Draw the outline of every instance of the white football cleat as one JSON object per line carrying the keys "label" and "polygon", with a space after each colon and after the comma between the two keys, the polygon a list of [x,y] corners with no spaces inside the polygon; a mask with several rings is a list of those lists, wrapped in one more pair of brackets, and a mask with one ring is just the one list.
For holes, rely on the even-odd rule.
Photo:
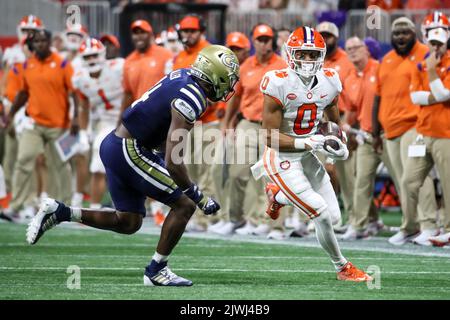
{"label": "white football cleat", "polygon": [[388,242],[394,245],[401,246],[399,245],[403,245],[409,241],[410,241],[416,237],[418,233],[411,234],[409,235],[402,231],[399,231],[394,235],[389,238]]}
{"label": "white football cleat", "polygon": [[144,286],[192,286],[192,281],[181,277],[172,272],[168,266],[165,267],[158,271],[156,274],[152,275],[146,270],[143,278],[144,282]]}
{"label": "white football cleat", "polygon": [[439,235],[439,230],[433,229],[426,229],[428,230],[423,230],[417,237],[412,240],[412,242],[419,245],[428,246],[432,246],[432,244],[429,238]]}
{"label": "white football cleat", "polygon": [[41,204],[38,212],[34,218],[31,221],[28,226],[26,234],[27,242],[30,244],[35,244],[45,232],[49,230],[61,222],[56,218],[56,213],[63,209],[65,207],[64,204],[60,203],[53,199],[49,198],[44,200]]}

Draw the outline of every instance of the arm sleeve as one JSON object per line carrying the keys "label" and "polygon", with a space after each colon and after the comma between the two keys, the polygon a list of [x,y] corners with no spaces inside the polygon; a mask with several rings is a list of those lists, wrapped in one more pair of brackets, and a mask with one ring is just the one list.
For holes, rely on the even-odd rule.
{"label": "arm sleeve", "polygon": [[412,91],[410,94],[411,99],[413,103],[413,104],[422,105],[429,105],[428,100],[431,93],[428,91]]}
{"label": "arm sleeve", "polygon": [[450,90],[444,86],[442,80],[438,78],[430,82],[430,87],[431,91],[437,102],[442,102],[446,101],[450,99]]}
{"label": "arm sleeve", "polygon": [[197,120],[198,114],[195,110],[195,106],[194,108],[191,103],[184,99],[178,98],[177,98],[173,100],[171,104],[173,109],[174,109],[182,116],[183,116],[188,123],[193,124]]}

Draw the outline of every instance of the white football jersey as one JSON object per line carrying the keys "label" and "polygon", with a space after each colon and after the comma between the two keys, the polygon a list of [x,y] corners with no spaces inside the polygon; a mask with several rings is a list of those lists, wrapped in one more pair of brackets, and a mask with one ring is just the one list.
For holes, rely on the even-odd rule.
{"label": "white football jersey", "polygon": [[91,110],[91,114],[95,118],[101,121],[116,123],[118,119],[123,95],[123,90],[122,83],[124,59],[122,58],[117,58],[115,59],[107,60],[105,66],[103,67],[99,78],[92,78],[87,70],[83,69],[74,75],[73,82],[74,87],[80,91],[83,95],[89,99]]}
{"label": "white football jersey", "polygon": [[275,70],[267,72],[261,82],[260,88],[262,92],[274,98],[281,104],[283,111],[283,117],[280,129],[280,133],[295,137],[306,137],[315,134],[319,122],[322,118],[324,109],[333,102],[342,90],[342,86],[338,74],[334,69],[328,68],[320,69],[310,84],[306,86],[296,73],[290,69],[286,68],[281,70]]}
{"label": "white football jersey", "polygon": [[2,59],[3,64],[4,64],[11,68],[14,64],[19,63],[24,63],[26,59],[22,46],[18,44],[16,44],[11,47],[6,48],[5,52],[3,55]]}

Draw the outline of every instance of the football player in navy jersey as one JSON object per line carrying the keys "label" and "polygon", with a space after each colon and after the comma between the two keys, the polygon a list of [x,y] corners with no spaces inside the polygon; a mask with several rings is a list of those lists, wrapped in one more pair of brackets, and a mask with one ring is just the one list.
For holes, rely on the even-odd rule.
{"label": "football player in navy jersey", "polygon": [[[123,113],[120,125],[103,140],[100,149],[101,159],[106,169],[108,185],[115,208],[98,210],[73,208],[53,199],[46,199],[42,202],[38,213],[30,223],[27,232],[27,241],[31,244],[35,244],[45,232],[60,223],[66,221],[79,222],[92,227],[109,230],[125,234],[132,234],[140,229],[145,212],[144,201],[149,197],[170,206],[171,210],[165,220],[155,253],[149,265],[145,268],[144,285],[175,286],[191,286],[192,282],[174,274],[167,265],[168,257],[182,235],[188,222],[197,206],[207,215],[216,213],[220,208],[219,204],[212,198],[204,196],[195,183],[190,180],[183,162],[183,150],[186,143],[186,135],[207,108],[207,99],[213,101],[228,100],[234,92],[233,88],[239,78],[239,62],[232,51],[223,46],[211,45],[202,50],[191,68],[176,70],[162,79]],[[165,153],[165,160],[160,156]]]}

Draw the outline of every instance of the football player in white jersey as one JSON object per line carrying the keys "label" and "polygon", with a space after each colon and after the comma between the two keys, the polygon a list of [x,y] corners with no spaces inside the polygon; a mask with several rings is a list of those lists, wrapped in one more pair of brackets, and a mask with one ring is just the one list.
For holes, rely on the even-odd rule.
{"label": "football player in white jersey", "polygon": [[[82,43],[88,36],[88,31],[84,26],[78,23],[68,24],[66,28],[62,33],[62,37],[64,45],[65,51],[59,53],[70,62],[74,71],[74,75],[81,72],[84,68],[83,61],[79,52]],[[71,205],[77,207],[81,207],[84,196],[85,187],[89,177],[88,158],[87,153],[90,147],[89,145],[87,136],[83,136],[84,132],[80,132],[78,152],[75,156],[70,159],[71,166],[76,173],[76,189],[72,196]],[[73,104],[71,100],[71,109],[73,108]]]}
{"label": "football player in white jersey", "polygon": [[123,97],[123,91],[122,82],[124,58],[118,58],[106,60],[106,48],[99,40],[92,38],[87,38],[82,44],[79,51],[83,62],[83,68],[80,72],[76,73],[73,79],[74,87],[79,91],[82,103],[81,122],[80,126],[82,130],[80,133],[80,139],[83,145],[89,145],[87,130],[90,118],[92,126],[93,137],[92,156],[90,165],[91,179],[91,208],[101,208],[100,202],[106,188],[105,181],[105,170],[99,155],[99,151],[100,145],[105,136],[114,129],[119,117],[121,101]]}
{"label": "football player in white jersey", "polygon": [[[261,83],[261,90],[264,94],[263,127],[267,131],[266,148],[262,161],[265,173],[272,182],[265,187],[269,200],[268,214],[274,219],[278,217],[280,209],[285,205],[292,205],[314,221],[318,240],[323,249],[328,253],[336,269],[338,280],[354,281],[359,282],[371,280],[370,276],[358,269],[341,254],[332,226],[333,222],[340,218],[340,209],[329,177],[321,162],[316,157],[315,152],[321,152],[334,160],[344,160],[349,156],[346,144],[336,137],[316,134],[319,122],[325,113],[328,120],[339,123],[339,115],[337,105],[337,98],[343,87],[335,70],[322,68],[327,47],[320,33],[309,27],[300,27],[290,34],[285,46],[288,68],[267,72]],[[323,144],[329,138],[339,143],[339,148],[335,150]]]}

